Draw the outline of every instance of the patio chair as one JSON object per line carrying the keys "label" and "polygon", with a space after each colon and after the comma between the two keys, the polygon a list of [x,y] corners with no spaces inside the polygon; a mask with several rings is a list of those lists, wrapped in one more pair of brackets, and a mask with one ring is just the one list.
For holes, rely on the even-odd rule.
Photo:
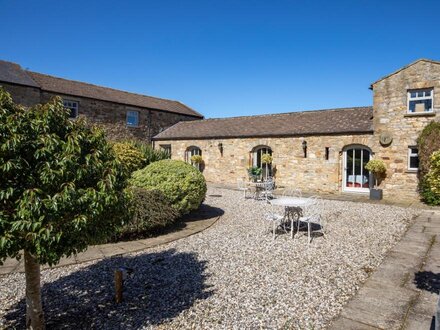
{"label": "patio chair", "polygon": [[276,213],[273,208],[271,205],[266,211],[266,213],[264,219],[267,222],[272,223],[273,240],[276,236],[276,230],[279,228],[283,228],[281,229],[285,230],[284,225],[284,215]]}
{"label": "patio chair", "polygon": [[273,191],[275,187],[275,182],[274,184],[273,178],[269,177],[264,183],[264,190],[261,194],[265,199],[268,203],[269,199],[269,198],[273,198]]}
{"label": "patio chair", "polygon": [[[319,229],[324,236],[323,222],[321,214],[322,212],[322,200],[317,196],[313,196],[309,198],[309,204],[304,209],[304,216],[300,217],[298,221],[297,234],[298,234],[300,229],[307,226],[308,238],[308,243],[312,242],[311,241],[312,225],[319,225]],[[303,226],[300,226],[302,222]]]}
{"label": "patio chair", "polygon": [[242,179],[237,179],[237,186],[238,190],[243,191],[244,193],[244,198],[246,198],[246,194],[250,189],[246,184],[246,182]]}

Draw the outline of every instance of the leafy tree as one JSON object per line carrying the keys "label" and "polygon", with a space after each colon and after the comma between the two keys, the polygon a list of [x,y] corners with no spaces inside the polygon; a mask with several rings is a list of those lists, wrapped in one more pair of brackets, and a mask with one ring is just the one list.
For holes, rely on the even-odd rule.
{"label": "leafy tree", "polygon": [[90,127],[82,120],[70,121],[59,97],[44,105],[39,105],[26,109],[13,103],[9,94],[0,88],[0,263],[8,257],[20,258],[22,249],[24,256],[26,287],[26,327],[34,329],[44,329],[44,317],[41,301],[40,278],[40,264],[54,265],[64,256],[69,256],[86,249],[88,244],[97,243],[104,239],[117,228],[125,199],[123,191],[126,183],[121,168],[110,145],[106,142],[104,134],[101,130]]}

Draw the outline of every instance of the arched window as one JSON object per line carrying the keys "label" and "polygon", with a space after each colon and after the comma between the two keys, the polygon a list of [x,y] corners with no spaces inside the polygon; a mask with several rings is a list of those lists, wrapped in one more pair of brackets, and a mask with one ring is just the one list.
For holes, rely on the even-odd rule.
{"label": "arched window", "polygon": [[185,152],[185,162],[192,164],[192,165],[200,170],[200,163],[194,163],[191,159],[191,157],[196,155],[201,156],[202,156],[202,151],[199,147],[195,146],[191,146],[187,148]]}
{"label": "arched window", "polygon": [[272,156],[272,149],[268,146],[257,146],[252,150],[251,155],[251,162],[253,167],[258,167],[262,169],[262,177],[265,178],[273,176],[272,165],[273,164],[267,164],[263,163],[262,158],[263,154],[268,154]]}
{"label": "arched window", "polygon": [[368,192],[370,185],[370,173],[365,168],[365,166],[371,158],[371,151],[368,147],[361,145],[352,145],[348,146],[343,149],[343,164],[344,168],[343,183],[343,191],[349,191]]}

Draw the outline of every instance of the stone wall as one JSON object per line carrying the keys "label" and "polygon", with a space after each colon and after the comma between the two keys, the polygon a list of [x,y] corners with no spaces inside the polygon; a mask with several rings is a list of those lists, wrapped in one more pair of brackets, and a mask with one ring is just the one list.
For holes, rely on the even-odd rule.
{"label": "stone wall", "polygon": [[[417,171],[408,171],[408,146],[415,146],[421,130],[432,120],[439,120],[440,98],[440,64],[424,61],[420,61],[378,82],[373,85],[374,97],[374,132],[373,147],[377,152],[375,156],[384,160],[387,166],[387,176],[381,185],[384,190],[384,197],[400,196],[398,198],[413,199],[418,199],[417,187],[418,183]],[[434,88],[434,113],[408,114],[407,103],[407,90],[419,88]],[[380,135],[387,131],[393,138],[392,144],[383,147],[379,142]]]}
{"label": "stone wall", "polygon": [[27,107],[40,103],[40,89],[35,87],[30,87],[21,85],[11,84],[1,82],[0,84],[6,91],[10,93],[15,103],[23,105]]}
{"label": "stone wall", "polygon": [[[342,154],[344,146],[355,145],[370,146],[373,135],[364,134],[362,135],[343,135],[279,138],[247,138],[225,139],[193,140],[167,141],[155,141],[155,148],[160,148],[161,145],[171,145],[172,159],[185,160],[185,150],[191,146],[198,146],[202,151],[202,157],[204,161],[203,173],[207,181],[212,182],[236,185],[238,179],[247,179],[247,169],[251,164],[251,151],[256,147],[262,145],[268,146],[272,149],[273,165],[276,169],[275,178],[278,186],[291,186],[307,191],[335,193],[341,190],[342,184]],[[302,147],[302,140],[307,140],[307,158],[304,158],[304,153]],[[325,147],[330,147],[329,160],[325,159]],[[223,155],[221,155],[218,144],[223,144]]]}
{"label": "stone wall", "polygon": [[[107,130],[109,137],[115,140],[135,139],[146,142],[150,142],[152,136],[156,135],[162,130],[173,125],[179,121],[199,119],[194,117],[167,112],[154,110],[115,103],[99,100],[73,96],[56,94],[43,91],[41,101],[46,102],[56,95],[62,96],[62,98],[79,102],[79,115],[83,116],[92,121],[103,125]],[[139,127],[126,127],[126,115],[127,111],[139,111]]]}
{"label": "stone wall", "polygon": [[[1,83],[5,90],[9,92],[15,102],[27,106],[48,102],[54,96],[59,95],[64,99],[73,100],[79,102],[79,115],[101,125],[107,132],[110,139],[119,140],[136,139],[140,141],[151,142],[151,137],[159,133],[164,129],[169,127],[181,121],[200,119],[200,118],[168,112],[136,107],[99,100],[59,94],[43,91],[38,88],[24,86],[20,85]],[[126,127],[126,112],[130,110],[139,111],[139,127]]]}

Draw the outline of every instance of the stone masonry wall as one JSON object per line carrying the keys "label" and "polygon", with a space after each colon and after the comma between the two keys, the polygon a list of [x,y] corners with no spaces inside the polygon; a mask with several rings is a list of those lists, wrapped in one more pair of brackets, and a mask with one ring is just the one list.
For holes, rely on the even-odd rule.
{"label": "stone masonry wall", "polygon": [[[202,151],[202,157],[204,161],[203,173],[207,181],[235,185],[240,178],[247,180],[247,169],[250,165],[250,154],[254,147],[262,145],[270,146],[273,153],[273,165],[276,169],[275,179],[278,186],[290,186],[302,189],[304,191],[310,191],[336,193],[341,190],[342,174],[342,152],[344,147],[352,144],[371,145],[372,135],[364,134],[350,136],[344,135],[299,137],[279,138],[249,138],[171,141],[155,141],[155,148],[160,148],[161,145],[171,145],[172,159],[185,160],[185,150],[190,146],[198,146]],[[302,143],[304,139],[308,142],[307,158],[304,158]],[[325,160],[325,146],[330,148],[329,160]],[[219,142],[223,144],[223,156],[221,156],[218,146]]]}
{"label": "stone masonry wall", "polygon": [[0,84],[6,91],[10,93],[15,103],[17,103],[27,107],[40,103],[40,89],[38,88],[12,84],[1,82]]}
{"label": "stone masonry wall", "polygon": [[[373,85],[374,97],[374,132],[373,147],[377,152],[376,157],[383,159],[387,166],[387,176],[381,185],[384,191],[384,197],[396,196],[403,199],[418,199],[418,178],[417,171],[408,171],[408,147],[417,145],[417,138],[422,130],[431,120],[439,120],[440,98],[440,65],[430,62],[420,61]],[[434,88],[434,114],[407,114],[407,90],[418,88]],[[379,137],[383,132],[389,132],[394,139],[389,146],[380,146]]]}
{"label": "stone masonry wall", "polygon": [[[83,116],[92,121],[103,125],[107,130],[109,137],[116,140],[135,139],[146,142],[150,142],[152,136],[156,135],[164,129],[171,126],[180,121],[199,119],[190,116],[154,110],[93,99],[79,97],[66,95],[60,95],[62,98],[79,102],[79,115]],[[139,127],[126,127],[126,115],[127,111],[139,111]],[[57,94],[43,91],[41,101],[46,102]]]}

